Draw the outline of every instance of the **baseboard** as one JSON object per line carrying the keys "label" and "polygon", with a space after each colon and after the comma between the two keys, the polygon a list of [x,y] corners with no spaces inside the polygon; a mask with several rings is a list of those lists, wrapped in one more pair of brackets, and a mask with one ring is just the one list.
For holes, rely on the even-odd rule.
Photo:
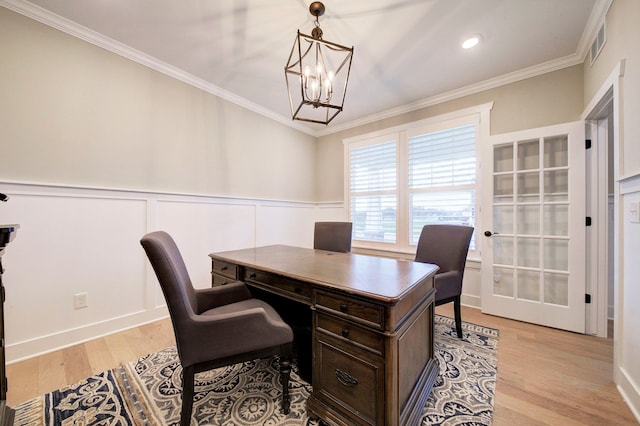
{"label": "baseboard", "polygon": [[104,336],[152,322],[169,317],[166,305],[158,308],[138,312],[107,320],[102,321],[44,336],[8,345],[5,349],[6,363],[9,364],[58,350]]}
{"label": "baseboard", "polygon": [[461,297],[461,305],[467,306],[480,309],[481,307],[481,301],[480,296],[464,294],[462,294]]}
{"label": "baseboard", "polygon": [[619,368],[619,382],[617,388],[626,403],[635,417],[640,423],[640,388],[627,373],[624,368]]}

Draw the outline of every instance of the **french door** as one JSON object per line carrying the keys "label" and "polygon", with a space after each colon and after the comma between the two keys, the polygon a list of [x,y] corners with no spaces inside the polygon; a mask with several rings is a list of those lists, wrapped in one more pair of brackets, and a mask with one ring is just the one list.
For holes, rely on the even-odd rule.
{"label": "french door", "polygon": [[585,329],[585,149],[583,121],[492,136],[488,145],[484,147],[482,165],[483,198],[481,211],[483,228],[478,234],[482,241],[482,311],[487,313],[542,325],[583,333]]}

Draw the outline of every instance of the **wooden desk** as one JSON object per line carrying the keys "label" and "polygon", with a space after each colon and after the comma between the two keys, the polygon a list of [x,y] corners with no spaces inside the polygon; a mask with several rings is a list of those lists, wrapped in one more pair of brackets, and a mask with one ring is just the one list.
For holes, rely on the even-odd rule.
{"label": "wooden desk", "polygon": [[434,288],[433,277],[438,269],[435,265],[346,253],[340,253],[278,245],[210,254],[212,261],[212,281],[215,285],[230,279],[242,280],[255,289],[306,305],[311,309],[312,369],[313,392],[308,401],[309,416],[321,418],[325,423],[339,425],[412,425],[417,424],[438,372],[433,349]]}

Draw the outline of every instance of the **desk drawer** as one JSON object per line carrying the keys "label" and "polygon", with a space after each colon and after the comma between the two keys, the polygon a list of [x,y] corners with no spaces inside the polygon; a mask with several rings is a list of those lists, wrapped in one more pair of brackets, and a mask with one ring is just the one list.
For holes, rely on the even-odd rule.
{"label": "desk drawer", "polygon": [[315,303],[318,308],[322,310],[323,308],[342,316],[349,316],[362,323],[375,328],[380,329],[384,329],[384,310],[382,306],[352,298],[348,298],[337,294],[318,290],[316,293],[316,299]]}
{"label": "desk drawer", "polygon": [[346,346],[328,336],[317,336],[314,349],[316,358],[314,365],[314,377],[313,382],[314,396],[333,408],[342,413],[345,419],[350,418],[349,424],[384,425],[384,363],[382,358],[372,356],[352,346]]}
{"label": "desk drawer", "polygon": [[231,278],[226,276],[220,275],[216,273],[212,273],[212,286],[219,286],[224,285],[238,281],[234,278]]}
{"label": "desk drawer", "polygon": [[247,283],[256,285],[264,290],[272,292],[294,300],[300,301],[308,305],[311,303],[311,297],[312,291],[310,286],[304,283],[300,282],[281,276],[252,269],[246,268],[243,280]]}
{"label": "desk drawer", "polygon": [[225,277],[231,278],[233,280],[238,280],[238,266],[234,264],[214,259],[212,261],[212,273]]}
{"label": "desk drawer", "polygon": [[323,331],[363,346],[371,350],[378,355],[382,355],[384,351],[384,336],[373,331],[360,327],[355,324],[329,315],[316,313],[316,330]]}

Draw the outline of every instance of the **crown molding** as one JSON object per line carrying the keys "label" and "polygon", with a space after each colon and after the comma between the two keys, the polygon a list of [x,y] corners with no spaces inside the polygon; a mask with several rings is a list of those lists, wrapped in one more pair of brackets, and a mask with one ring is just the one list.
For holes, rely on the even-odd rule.
{"label": "crown molding", "polygon": [[597,0],[583,33],[576,53],[562,58],[550,61],[447,92],[439,94],[405,105],[368,116],[363,118],[321,129],[314,129],[276,113],[204,80],[101,34],[24,0],[0,0],[0,5],[6,8],[126,58],[242,107],[284,125],[316,138],[346,130],[403,114],[466,96],[582,63],[589,49],[590,43],[614,0]]}
{"label": "crown molding", "polygon": [[484,81],[430,97],[419,101],[339,125],[334,125],[329,129],[316,131],[316,137],[328,135],[399,115],[403,114],[490,89],[575,65],[583,63],[589,51],[591,43],[596,35],[614,0],[596,0],[596,1],[582,35],[575,53],[559,59],[550,61]]}
{"label": "crown molding", "polygon": [[226,90],[158,59],[108,37],[24,0],[0,0],[0,5],[15,12],[111,52],[133,61],[228,101],[270,119],[315,137],[314,131],[303,125],[292,121],[289,117],[285,117]]}
{"label": "crown molding", "polygon": [[503,75],[498,77],[469,85],[447,92],[440,94],[418,101],[372,115],[340,125],[333,126],[329,129],[318,131],[316,136],[323,136],[400,115],[480,92],[537,76],[572,66],[583,63],[583,59],[575,54],[562,58],[550,61]]}

